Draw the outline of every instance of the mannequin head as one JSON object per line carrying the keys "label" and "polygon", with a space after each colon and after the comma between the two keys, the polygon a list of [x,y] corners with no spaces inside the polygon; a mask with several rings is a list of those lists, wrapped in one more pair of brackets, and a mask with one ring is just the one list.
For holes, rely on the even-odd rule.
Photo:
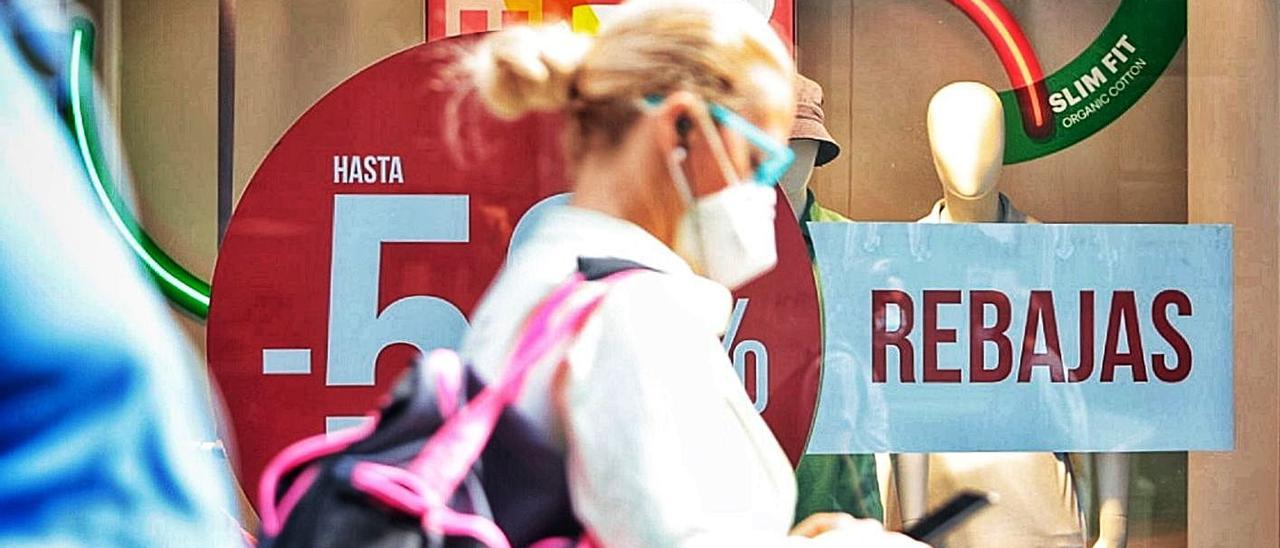
{"label": "mannequin head", "polygon": [[1003,162],[1004,142],[1004,122],[1002,105],[995,91],[985,85],[975,82],[956,82],[943,87],[931,98],[927,115],[927,129],[935,167],[947,199],[976,200],[996,196],[995,191]]}
{"label": "mannequin head", "polygon": [[798,138],[789,140],[789,145],[796,156],[794,162],[779,183],[795,215],[798,219],[802,214],[807,201],[807,192],[814,169],[820,143],[815,140]]}

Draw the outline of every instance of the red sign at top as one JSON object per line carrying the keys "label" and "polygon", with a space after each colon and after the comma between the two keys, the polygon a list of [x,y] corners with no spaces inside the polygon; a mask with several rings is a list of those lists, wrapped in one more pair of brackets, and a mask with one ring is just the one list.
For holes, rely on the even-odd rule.
{"label": "red sign at top", "polygon": [[[497,30],[508,24],[568,22],[579,32],[593,33],[601,22],[607,21],[610,13],[623,0],[428,0],[427,5],[427,40],[432,41],[462,35]],[[777,32],[789,46],[794,44],[794,25],[793,0],[742,0],[766,15]]]}

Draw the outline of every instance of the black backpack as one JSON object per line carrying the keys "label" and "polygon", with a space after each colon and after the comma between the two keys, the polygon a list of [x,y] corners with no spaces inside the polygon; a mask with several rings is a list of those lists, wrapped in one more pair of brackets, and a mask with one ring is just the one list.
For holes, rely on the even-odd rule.
{"label": "black backpack", "polygon": [[594,545],[572,512],[562,451],[534,424],[512,406],[534,366],[556,366],[613,283],[639,271],[639,265],[615,259],[581,259],[578,272],[556,288],[530,315],[499,380],[487,386],[452,350],[437,350],[403,376],[384,405],[362,427],[300,440],[279,453],[264,470],[258,494],[262,528],[260,546],[267,548],[308,548],[465,546],[563,548]]}

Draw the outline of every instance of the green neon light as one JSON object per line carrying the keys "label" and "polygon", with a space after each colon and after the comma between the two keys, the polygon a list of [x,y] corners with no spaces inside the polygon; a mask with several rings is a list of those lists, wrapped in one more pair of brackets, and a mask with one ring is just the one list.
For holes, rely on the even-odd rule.
{"label": "green neon light", "polygon": [[69,75],[69,100],[71,104],[71,120],[79,152],[94,191],[107,213],[113,225],[167,297],[182,308],[200,318],[207,318],[211,292],[209,284],[182,267],[162,250],[142,229],[121,198],[109,174],[98,167],[105,164],[96,127],[85,120],[95,120],[93,96],[94,88],[92,77],[82,77],[91,70],[93,26],[88,20],[76,19],[73,23],[72,51]]}

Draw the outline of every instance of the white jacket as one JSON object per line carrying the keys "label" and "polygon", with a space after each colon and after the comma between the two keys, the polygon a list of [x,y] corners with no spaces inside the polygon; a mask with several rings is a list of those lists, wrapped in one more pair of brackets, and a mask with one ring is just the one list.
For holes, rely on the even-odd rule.
{"label": "white jacket", "polygon": [[577,257],[611,257],[631,260],[662,272],[636,275],[615,286],[569,352],[565,382],[566,416],[558,416],[553,404],[551,366],[534,372],[517,406],[544,426],[567,450],[570,488],[576,515],[605,546],[770,546],[813,542],[786,536],[792,522],[796,493],[794,474],[774,437],[752,406],[719,341],[730,314],[731,295],[723,286],[693,274],[686,262],[641,227],[608,215],[580,208],[562,207],[547,215],[530,240],[514,252],[477,309],[461,351],[488,383],[495,379],[522,323],[539,300],[575,270]]}

